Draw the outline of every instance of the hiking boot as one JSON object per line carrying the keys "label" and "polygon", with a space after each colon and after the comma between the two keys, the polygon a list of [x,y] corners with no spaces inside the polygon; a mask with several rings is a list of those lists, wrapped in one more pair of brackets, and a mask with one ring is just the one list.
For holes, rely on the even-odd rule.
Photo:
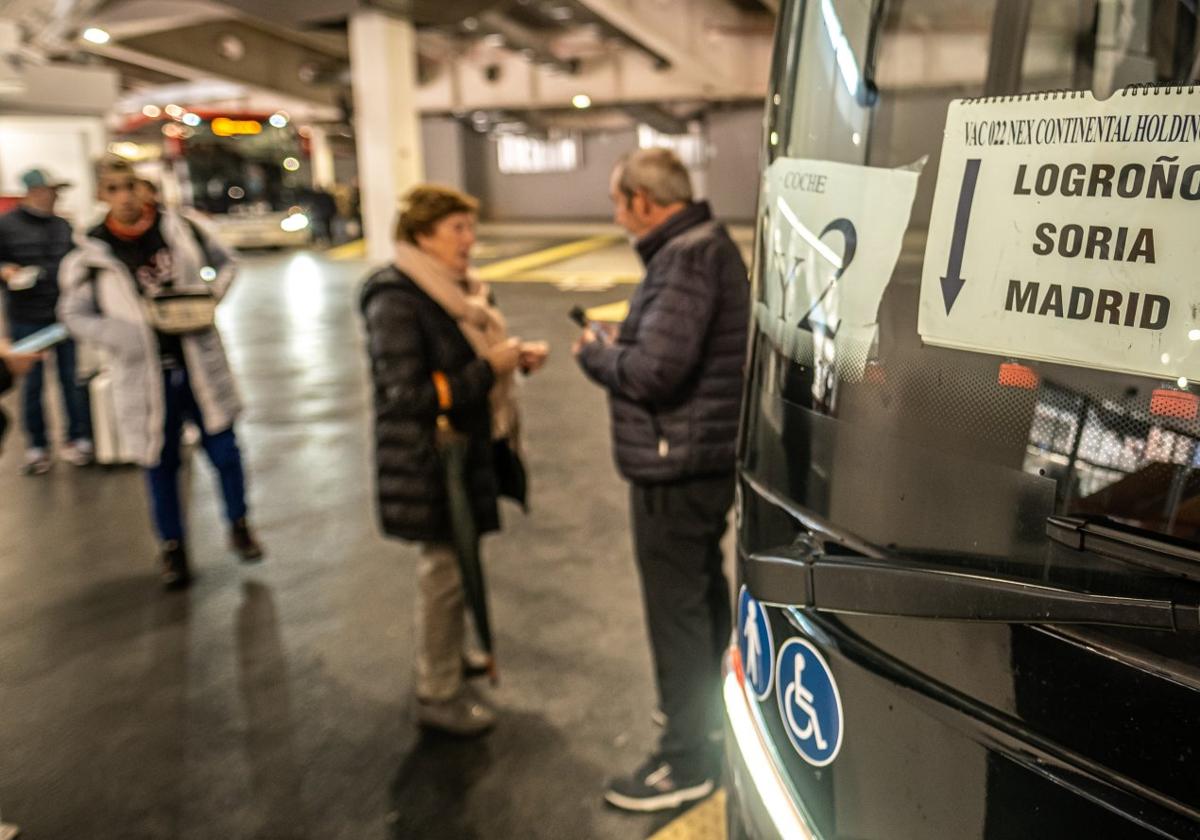
{"label": "hiking boot", "polygon": [[26,450],[25,458],[20,470],[23,475],[39,476],[47,474],[51,470],[52,462],[46,449],[38,447],[32,447]]}
{"label": "hiking boot", "polygon": [[707,796],[714,790],[714,779],[705,772],[689,772],[683,768],[677,768],[660,757],[652,756],[630,775],[611,780],[605,793],[605,799],[609,804],[627,811],[648,812],[674,809]]}
{"label": "hiking boot", "polygon": [[161,570],[161,578],[164,588],[170,591],[185,589],[191,583],[191,576],[185,546],[179,541],[172,540],[164,543],[162,547],[160,556]]}
{"label": "hiking boot", "polygon": [[89,466],[94,460],[94,448],[91,440],[79,439],[65,444],[60,451],[61,459],[77,467]]}
{"label": "hiking boot", "polygon": [[493,728],[496,722],[496,713],[469,692],[462,689],[458,694],[446,701],[432,702],[418,699],[417,710],[417,722],[421,727],[438,731],[461,737],[473,737],[481,735]]}
{"label": "hiking boot", "polygon": [[239,556],[243,562],[251,562],[259,560],[264,556],[264,550],[256,539],[246,519],[242,518],[233,523],[230,530],[230,546]]}

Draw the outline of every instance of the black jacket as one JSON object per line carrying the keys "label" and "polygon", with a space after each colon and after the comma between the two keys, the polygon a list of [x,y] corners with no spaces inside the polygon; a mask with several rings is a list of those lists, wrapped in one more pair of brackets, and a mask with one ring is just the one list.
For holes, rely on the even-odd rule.
{"label": "black jacket", "polygon": [[691,204],[636,243],[647,273],[630,301],[630,311],[613,346],[596,341],[584,347],[578,359],[586,374],[609,391],[615,458],[621,474],[629,481],[646,485],[733,472],[748,323],[749,287],[745,265],[737,248],[722,225],[713,220],[707,202]]}
{"label": "black jacket", "polygon": [[58,273],[61,260],[74,248],[71,226],[66,220],[56,216],[42,216],[20,207],[0,217],[0,264],[13,263],[23,266],[37,265],[41,270],[38,280],[32,288],[16,291],[6,290],[6,308],[9,321],[42,325],[52,324],[56,321],[55,309],[59,296]]}
{"label": "black jacket", "polygon": [[375,272],[368,280],[361,295],[374,390],[377,486],[379,514],[383,531],[390,536],[416,541],[449,541],[451,537],[442,465],[434,441],[439,399],[432,379],[435,371],[445,372],[454,404],[448,416],[456,429],[469,435],[466,480],[479,534],[499,529],[497,490],[491,436],[491,420],[488,396],[496,378],[488,362],[478,358],[452,318],[407,276],[392,266]]}

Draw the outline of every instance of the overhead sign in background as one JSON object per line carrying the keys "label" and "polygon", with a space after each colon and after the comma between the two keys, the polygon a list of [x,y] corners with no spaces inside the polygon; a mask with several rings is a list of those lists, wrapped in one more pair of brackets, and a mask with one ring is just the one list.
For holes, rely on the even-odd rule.
{"label": "overhead sign in background", "polygon": [[898,259],[916,191],[921,164],[906,169],[889,169],[807,159],[781,158],[772,163],[765,175],[764,191],[767,220],[767,267],[761,301],[756,308],[757,323],[782,353],[803,364],[836,365],[840,377],[851,379],[861,376],[877,335],[878,307]]}
{"label": "overhead sign in background", "polygon": [[934,345],[1174,379],[1200,380],[1200,89],[1182,88],[1127,89],[1102,102],[1077,91],[986,101],[958,100],[949,108],[923,269],[918,329],[924,341]]}

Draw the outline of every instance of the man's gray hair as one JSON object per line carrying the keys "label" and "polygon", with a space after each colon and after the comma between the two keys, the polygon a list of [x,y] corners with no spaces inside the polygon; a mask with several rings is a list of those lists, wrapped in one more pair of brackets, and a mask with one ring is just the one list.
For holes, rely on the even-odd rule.
{"label": "man's gray hair", "polygon": [[628,201],[639,191],[644,191],[651,201],[660,206],[666,206],[681,202],[692,202],[693,191],[689,172],[675,152],[666,148],[640,149],[625,156],[618,165],[619,176],[618,188]]}

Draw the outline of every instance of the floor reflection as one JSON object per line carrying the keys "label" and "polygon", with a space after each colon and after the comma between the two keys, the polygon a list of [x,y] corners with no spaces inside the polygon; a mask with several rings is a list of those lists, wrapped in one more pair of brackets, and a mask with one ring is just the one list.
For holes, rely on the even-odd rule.
{"label": "floor reflection", "polygon": [[281,837],[281,829],[289,837],[308,836],[303,832],[309,823],[301,793],[302,774],[294,743],[294,723],[286,661],[275,603],[270,588],[256,581],[244,581],[242,588],[243,598],[236,615],[236,642],[238,687],[246,717],[245,754],[250,773],[251,798],[260,821],[258,830],[253,836],[265,839]]}

